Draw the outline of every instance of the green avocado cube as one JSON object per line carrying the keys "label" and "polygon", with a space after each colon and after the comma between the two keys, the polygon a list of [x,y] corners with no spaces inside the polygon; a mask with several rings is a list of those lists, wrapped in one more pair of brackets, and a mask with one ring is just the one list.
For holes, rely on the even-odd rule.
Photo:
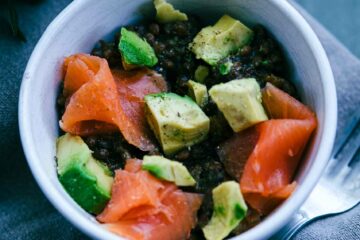
{"label": "green avocado cube", "polygon": [[137,66],[146,66],[151,67],[157,64],[158,60],[154,51],[154,50],[146,40],[141,38],[134,32],[130,31],[123,27],[121,30],[121,35],[118,47],[122,57],[124,68],[127,69],[133,68]]}
{"label": "green avocado cube", "polygon": [[178,186],[195,186],[196,182],[187,169],[182,163],[175,161],[170,160],[161,156],[144,156],[143,158],[142,169],[148,171],[158,178],[168,181],[173,182]]}
{"label": "green avocado cube", "polygon": [[207,104],[208,100],[208,96],[207,87],[203,84],[195,82],[196,81],[189,80],[188,83],[188,90],[189,88],[188,95],[202,108]]}
{"label": "green avocado cube", "polygon": [[111,195],[111,189],[113,181],[110,170],[103,164],[92,157],[90,149],[87,146],[79,136],[73,136],[68,133],[57,139],[57,152],[56,156],[57,160],[59,180],[65,189],[74,200],[76,202],[84,209],[89,212],[94,214],[98,214],[102,211],[109,200]]}
{"label": "green avocado cube", "polygon": [[252,78],[247,79],[233,80],[229,82],[215,85],[208,91],[212,99],[223,114],[234,132],[239,132],[260,122],[268,120],[268,118],[262,105],[262,100],[260,87],[256,80]]}
{"label": "green avocado cube", "polygon": [[193,41],[189,46],[190,50],[195,54],[197,59],[202,59],[209,64],[213,66],[220,60],[249,43],[253,37],[253,31],[247,27],[239,21],[227,15],[223,15],[214,26],[209,26],[202,29],[196,36]]}
{"label": "green avocado cube", "polygon": [[187,21],[188,19],[187,15],[183,13],[178,10],[174,9],[173,5],[172,5],[164,0],[154,0],[154,4],[156,11],[156,20],[161,23],[167,23],[177,21]]}
{"label": "green avocado cube", "polygon": [[160,144],[165,154],[173,154],[182,149],[193,145],[200,142],[206,138],[209,131],[210,124],[210,120],[201,109],[190,97],[186,96],[182,97],[174,93],[160,93],[156,94],[150,94],[145,96],[145,114],[149,124]]}
{"label": "green avocado cube", "polygon": [[195,81],[200,83],[204,83],[204,82],[206,78],[209,74],[209,70],[208,67],[207,67],[203,65],[199,65],[195,71],[194,75]]}
{"label": "green avocado cube", "polygon": [[240,222],[246,215],[247,211],[247,207],[244,200],[240,190],[240,186],[237,182],[233,181],[228,181],[220,184],[220,185],[213,189],[212,193],[213,203],[214,208],[212,216],[209,222],[206,226],[202,228],[204,235],[207,240],[221,240],[225,238],[233,229],[235,229]]}

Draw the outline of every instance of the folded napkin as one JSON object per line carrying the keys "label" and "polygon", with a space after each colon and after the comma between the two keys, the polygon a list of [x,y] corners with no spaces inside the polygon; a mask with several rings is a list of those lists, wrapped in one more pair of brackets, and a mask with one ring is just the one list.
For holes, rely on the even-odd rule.
{"label": "folded napkin", "polygon": [[[56,1],[45,1],[37,5],[29,5],[23,4],[18,7],[20,25],[27,38],[27,43],[17,42],[12,38],[1,8],[0,9],[0,122],[0,222],[0,239],[88,239],[77,230],[54,209],[42,194],[30,173],[20,143],[17,120],[17,110],[18,96],[22,75],[29,57],[36,43],[48,24],[72,0],[58,0]],[[333,69],[336,81],[339,106],[339,129],[342,129],[346,121],[351,118],[351,114],[360,104],[360,100],[357,96],[360,87],[357,79],[360,75],[360,62],[330,34],[312,18],[297,6],[315,29],[323,44],[329,56]],[[303,229],[296,235],[294,239],[360,239],[360,206],[346,213],[314,222]]]}
{"label": "folded napkin", "polygon": [[[338,123],[337,132],[340,132],[351,119],[354,113],[360,107],[360,99],[359,95],[360,89],[360,61],[352,54],[322,26],[298,5],[294,3],[293,4],[307,20],[315,31],[323,45],[325,49],[331,64],[335,80],[338,100]],[[326,217],[310,223],[298,232],[293,238],[295,240],[309,240],[313,239],[326,240],[351,240],[360,239],[360,207],[358,204],[354,209],[342,214],[330,217]],[[338,143],[336,139],[335,145]]]}

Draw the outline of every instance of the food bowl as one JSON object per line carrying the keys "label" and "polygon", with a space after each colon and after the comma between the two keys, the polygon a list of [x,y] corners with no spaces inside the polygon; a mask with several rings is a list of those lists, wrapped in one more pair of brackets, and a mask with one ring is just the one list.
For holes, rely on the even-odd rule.
{"label": "food bowl", "polygon": [[[62,77],[62,62],[65,56],[80,52],[90,52],[93,47],[98,40],[110,35],[121,26],[143,19],[153,14],[154,9],[151,0],[109,0],[105,2],[94,0],[79,0],[71,3],[49,26],[38,43],[32,54],[25,71],[21,88],[19,104],[19,121],[21,137],[24,150],[33,175],[50,202],[71,222],[89,236],[98,239],[123,239],[112,234],[98,224],[94,218],[79,207],[70,197],[63,188],[57,178],[55,157],[55,141],[58,136],[58,125],[55,105],[58,87]],[[296,176],[296,180],[299,184],[292,196],[257,226],[238,236],[233,239],[266,239],[282,227],[300,207],[315,185],[321,174],[330,156],[336,130],[337,108],[336,95],[333,77],[327,57],[318,39],[310,27],[297,11],[287,1],[277,0],[226,0],[222,1],[212,0],[175,0],[169,2],[182,11],[196,15],[206,22],[213,23],[223,14],[228,14],[243,21],[250,26],[256,23],[262,24],[272,33],[282,46],[291,67],[291,79],[296,87],[303,102],[308,105],[316,112],[318,119],[318,128],[313,138]]]}

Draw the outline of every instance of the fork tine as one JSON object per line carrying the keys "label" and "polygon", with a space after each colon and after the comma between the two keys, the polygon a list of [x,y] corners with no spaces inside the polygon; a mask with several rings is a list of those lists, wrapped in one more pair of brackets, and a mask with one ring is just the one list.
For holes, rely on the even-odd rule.
{"label": "fork tine", "polygon": [[357,160],[360,160],[356,157],[360,156],[360,144],[358,141],[357,146],[358,144],[357,149],[352,156],[352,158],[349,164],[350,167],[353,167],[360,162]]}
{"label": "fork tine", "polygon": [[[341,146],[337,145],[337,151],[330,162],[327,173],[331,175],[336,175],[340,178],[344,177],[346,174],[344,176],[344,171],[348,171],[346,169],[344,170],[343,168],[346,168],[353,158],[357,151],[359,147],[360,143],[360,127],[358,127],[359,122],[354,121],[359,119],[355,119],[347,126],[352,128],[350,132],[350,134],[346,135],[345,134],[341,135],[345,141]],[[347,132],[349,128],[345,130]],[[356,125],[354,124],[357,123]]]}
{"label": "fork tine", "polygon": [[334,146],[333,153],[334,158],[336,158],[339,154],[341,150],[342,150],[353,131],[359,123],[360,119],[360,107],[355,113],[352,119],[347,123],[344,131],[341,131],[341,132],[336,138]]}
{"label": "fork tine", "polygon": [[354,131],[354,134],[356,134],[356,136],[348,142],[348,146],[344,147],[343,146],[344,151],[342,151],[341,155],[338,155],[342,157],[341,162],[343,162],[347,164],[347,165],[351,164],[351,162],[354,158],[354,157],[360,146],[360,128]]}
{"label": "fork tine", "polygon": [[354,171],[355,165],[360,165],[355,161],[356,157],[359,153],[360,145],[360,135],[358,130],[357,133],[356,137],[352,138],[350,142],[347,146],[342,149],[344,149],[342,154],[340,155],[339,159],[334,159],[336,162],[332,170],[339,180],[340,181],[345,181],[348,177],[349,173]]}
{"label": "fork tine", "polygon": [[[355,183],[351,185],[359,185],[360,175],[359,176],[360,166],[360,149],[359,147],[353,156],[353,157],[349,165],[350,165],[350,170],[348,173],[344,178],[343,183],[347,182],[350,183]],[[345,184],[348,185],[350,184]]]}

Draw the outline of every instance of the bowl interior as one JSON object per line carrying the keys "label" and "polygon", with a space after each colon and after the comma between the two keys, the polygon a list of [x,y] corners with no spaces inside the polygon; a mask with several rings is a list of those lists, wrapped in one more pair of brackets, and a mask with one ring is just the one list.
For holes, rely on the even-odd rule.
{"label": "bowl interior", "polygon": [[[90,52],[97,41],[117,30],[119,26],[128,24],[150,16],[154,13],[152,1],[148,0],[127,1],[123,0],[108,0],[105,5],[103,1],[91,0],[79,0],[72,3],[49,27],[34,51],[24,76],[20,102],[20,127],[25,151],[31,168],[36,179],[51,202],[72,222],[93,237],[110,239],[114,236],[95,226],[95,220],[76,205],[63,189],[57,178],[54,158],[55,154],[55,142],[58,135],[58,125],[55,104],[59,83],[62,77],[62,62],[65,56],[80,52]],[[278,229],[288,216],[292,214],[304,199],[301,195],[307,194],[316,180],[306,182],[309,173],[318,159],[320,143],[323,137],[327,117],[326,102],[327,97],[324,88],[324,81],[328,80],[330,85],[333,84],[331,74],[326,57],[324,58],[320,44],[312,46],[304,33],[311,28],[301,29],[296,19],[293,15],[298,13],[286,10],[290,7],[287,3],[279,3],[279,1],[247,0],[185,0],[170,1],[178,8],[188,13],[194,14],[209,23],[213,23],[222,15],[226,13],[251,25],[259,23],[267,27],[284,48],[292,69],[291,78],[304,102],[316,112],[319,122],[319,126],[296,178],[299,184],[294,196],[287,201],[287,215],[280,211],[284,206],[280,208],[258,226],[237,238],[256,239],[265,238]],[[315,46],[320,48],[320,54],[325,60],[324,64],[329,72],[328,79],[324,79],[324,71],[315,52]],[[272,223],[270,218],[275,219],[281,219]],[[326,145],[332,144],[332,138]],[[300,200],[292,200],[298,196]],[[321,173],[316,173],[315,179]]]}

